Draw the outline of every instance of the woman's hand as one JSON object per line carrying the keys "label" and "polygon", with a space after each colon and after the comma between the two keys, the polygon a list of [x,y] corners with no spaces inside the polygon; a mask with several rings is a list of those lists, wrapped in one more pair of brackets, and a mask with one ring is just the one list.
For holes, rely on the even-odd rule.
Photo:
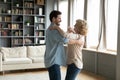
{"label": "woman's hand", "polygon": [[81,46],[84,45],[84,41],[80,40],[70,39],[68,43],[69,44],[77,44]]}
{"label": "woman's hand", "polygon": [[70,33],[72,33],[70,32],[75,33],[74,29],[70,27],[68,27],[68,32]]}

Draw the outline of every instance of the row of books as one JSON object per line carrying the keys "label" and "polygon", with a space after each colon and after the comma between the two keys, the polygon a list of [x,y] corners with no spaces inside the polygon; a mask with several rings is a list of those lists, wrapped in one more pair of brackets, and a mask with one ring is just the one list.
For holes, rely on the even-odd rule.
{"label": "row of books", "polygon": [[18,44],[22,44],[23,43],[23,39],[12,39],[12,44],[15,44],[13,45]]}
{"label": "row of books", "polygon": [[44,23],[45,21],[45,19],[44,18],[36,17],[35,18],[35,22]]}
{"label": "row of books", "polygon": [[45,44],[45,40],[42,40],[38,38],[36,38],[35,41],[36,44]]}
{"label": "row of books", "polygon": [[0,36],[10,36],[10,33],[9,32],[5,30],[6,31],[0,31]]}
{"label": "row of books", "polygon": [[36,32],[36,36],[44,36],[44,34],[41,30],[40,32]]}
{"label": "row of books", "polygon": [[24,5],[24,7],[31,8],[33,8],[34,4],[31,2],[25,2]]}
{"label": "row of books", "polygon": [[39,26],[36,26],[36,30],[43,30],[44,28],[45,27],[41,24],[37,25]]}
{"label": "row of books", "polygon": [[4,30],[0,31],[0,36],[12,36],[10,35],[15,36],[22,36],[23,34],[23,32],[21,31],[16,31],[11,34],[11,32],[7,30],[2,31]]}
{"label": "row of books", "polygon": [[0,29],[21,29],[23,27],[18,24],[5,24],[7,25],[0,24]]}
{"label": "row of books", "polygon": [[40,5],[44,5],[44,0],[37,0],[37,4]]}
{"label": "row of books", "polygon": [[4,21],[7,22],[11,21],[11,17],[7,16],[4,17],[0,16],[0,22]]}
{"label": "row of books", "polygon": [[[25,40],[21,39],[12,39],[12,43],[13,45],[22,44],[28,43],[32,43],[32,40],[28,39],[23,39]],[[45,44],[45,40],[41,40],[37,38],[36,39],[35,44]]]}

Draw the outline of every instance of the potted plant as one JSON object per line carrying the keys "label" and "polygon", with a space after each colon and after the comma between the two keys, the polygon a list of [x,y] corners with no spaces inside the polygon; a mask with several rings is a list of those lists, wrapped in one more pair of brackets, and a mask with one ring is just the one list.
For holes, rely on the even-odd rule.
{"label": "potted plant", "polygon": [[19,7],[19,2],[15,2],[15,6],[18,7]]}
{"label": "potted plant", "polygon": [[25,22],[28,27],[30,25],[30,21],[28,20]]}

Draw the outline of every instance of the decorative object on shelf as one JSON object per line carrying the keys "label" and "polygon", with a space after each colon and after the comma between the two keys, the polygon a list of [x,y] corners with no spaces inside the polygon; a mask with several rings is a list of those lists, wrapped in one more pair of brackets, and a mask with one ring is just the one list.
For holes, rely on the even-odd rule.
{"label": "decorative object on shelf", "polygon": [[42,8],[39,8],[39,15],[42,15]]}
{"label": "decorative object on shelf", "polygon": [[19,2],[15,2],[15,6],[18,7],[19,7]]}
{"label": "decorative object on shelf", "polygon": [[41,44],[45,44],[45,40],[39,40],[40,45]]}
{"label": "decorative object on shelf", "polygon": [[4,0],[5,4],[7,1],[8,0]]}
{"label": "decorative object on shelf", "polygon": [[0,16],[0,21],[2,21],[2,16]]}
{"label": "decorative object on shelf", "polygon": [[28,20],[25,22],[27,26],[30,26],[30,21]]}
{"label": "decorative object on shelf", "polygon": [[27,26],[31,25],[29,24],[31,23],[27,23]]}
{"label": "decorative object on shelf", "polygon": [[7,10],[7,13],[10,14],[11,14],[11,10]]}
{"label": "decorative object on shelf", "polygon": [[16,7],[19,7],[19,4],[17,2]]}
{"label": "decorative object on shelf", "polygon": [[44,0],[37,0],[37,4],[40,5],[44,5]]}
{"label": "decorative object on shelf", "polygon": [[29,44],[33,42],[29,39],[27,37],[25,40],[24,38],[24,42]]}
{"label": "decorative object on shelf", "polygon": [[41,18],[40,21],[42,23],[44,23],[44,18]]}
{"label": "decorative object on shelf", "polygon": [[[27,44],[32,43],[32,40],[28,39],[30,38],[25,38],[24,41],[24,43],[29,43]],[[29,37],[29,34],[24,35],[28,37]]]}
{"label": "decorative object on shelf", "polygon": [[6,13],[8,11],[4,8],[3,7],[1,13]]}

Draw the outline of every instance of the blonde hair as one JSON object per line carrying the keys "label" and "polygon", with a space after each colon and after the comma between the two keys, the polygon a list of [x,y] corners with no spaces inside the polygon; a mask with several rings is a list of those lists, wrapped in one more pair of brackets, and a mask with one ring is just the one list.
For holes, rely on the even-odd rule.
{"label": "blonde hair", "polygon": [[85,35],[86,36],[88,31],[87,22],[85,20],[77,19],[76,22],[75,26],[78,28],[78,33],[82,35]]}

